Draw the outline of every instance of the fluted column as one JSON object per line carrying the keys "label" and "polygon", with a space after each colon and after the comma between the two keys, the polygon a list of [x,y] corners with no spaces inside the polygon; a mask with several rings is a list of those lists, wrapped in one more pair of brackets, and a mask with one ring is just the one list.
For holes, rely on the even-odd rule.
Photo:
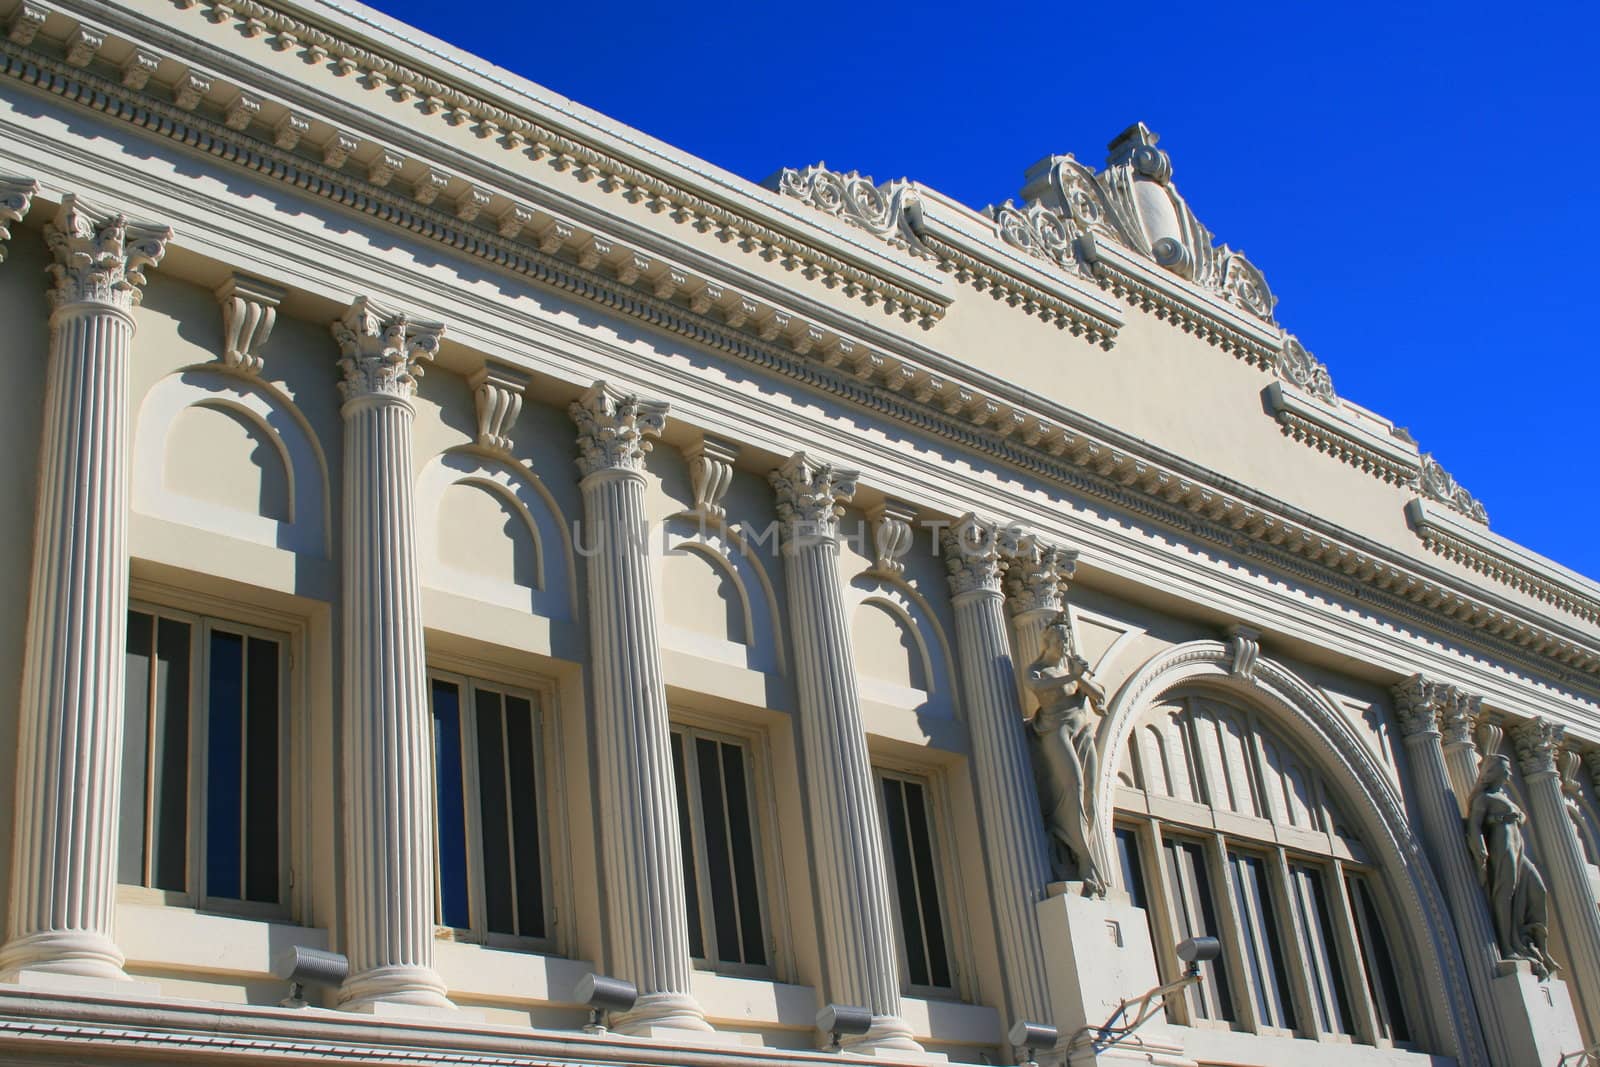
{"label": "fluted column", "polygon": [[331,327],[341,352],[344,435],[342,582],[345,944],[351,970],[338,998],[345,1009],[366,1011],[414,1008],[449,1009],[446,987],[434,969],[435,898],[431,739],[412,491],[412,429],[416,380],[436,351],[444,327],[379,310],[361,297]]}
{"label": "fluted column", "polygon": [[849,621],[844,609],[837,563],[840,503],[854,496],[856,473],[833,468],[799,452],[771,475],[783,534],[791,632],[793,636],[808,806],[812,817],[814,870],[824,963],[824,999],[871,1009],[874,1021],[868,1034],[847,1041],[858,1051],[881,1049],[920,1050],[901,1014],[900,980],[885,857],[877,819],[878,803],[867,749]]}
{"label": "fluted column", "polygon": [[1529,808],[1529,821],[1538,846],[1538,857],[1558,916],[1563,942],[1567,949],[1570,984],[1575,985],[1588,1041],[1600,1040],[1600,915],[1590,886],[1583,849],[1567,811],[1557,761],[1565,727],[1538,716],[1511,729],[1509,735],[1523,775]]}
{"label": "fluted column", "polygon": [[634,1009],[613,1022],[624,1033],[648,1034],[658,1027],[708,1031],[703,1011],[690,993],[691,965],[680,830],[645,517],[643,460],[666,421],[667,406],[621,393],[602,381],[595,384],[569,410],[577,429],[584,506],[595,741],[598,749],[607,926],[612,973],[635,983],[641,995]]}
{"label": "fluted column", "polygon": [[1036,703],[1032,695],[1021,685],[1020,674],[1040,654],[1045,626],[1058,614],[1066,609],[1066,588],[1076,571],[1077,551],[1049,544],[1030,534],[1020,538],[1012,550],[1006,573],[1007,602],[1011,614],[1016,669],[1019,673],[1017,684],[1023,713],[1032,713]]}
{"label": "fluted column", "polygon": [[1511,1067],[1513,1060],[1503,1026],[1493,1018],[1500,1008],[1491,984],[1500,961],[1493,925],[1475,864],[1469,851],[1462,815],[1442,749],[1439,722],[1440,712],[1454,700],[1454,690],[1416,675],[1394,689],[1394,706],[1421,816],[1423,843],[1437,873],[1454,922],[1473,997],[1483,1018],[1481,1027],[1493,1065]]}
{"label": "fluted column", "polygon": [[1482,698],[1469,695],[1453,687],[1439,687],[1439,721],[1442,737],[1442,749],[1447,771],[1456,799],[1460,816],[1464,818],[1479,771],[1479,751],[1474,741],[1474,729],[1482,713]]}
{"label": "fluted column", "polygon": [[0,954],[0,975],[22,981],[29,972],[121,979],[123,956],[114,944],[115,855],[124,706],[124,668],[128,569],[127,544],[129,416],[128,365],[144,269],[159,263],[172,231],[95,211],[69,194],[45,232],[52,261],[50,340],[17,743],[16,799],[7,942]]}
{"label": "fluted column", "polygon": [[974,776],[1006,998],[1006,1026],[1015,1020],[1053,1023],[1037,907],[1052,874],[1027,741],[1006,625],[1002,587],[1001,530],[969,513],[944,534],[944,551],[952,590],[965,717],[971,734]]}

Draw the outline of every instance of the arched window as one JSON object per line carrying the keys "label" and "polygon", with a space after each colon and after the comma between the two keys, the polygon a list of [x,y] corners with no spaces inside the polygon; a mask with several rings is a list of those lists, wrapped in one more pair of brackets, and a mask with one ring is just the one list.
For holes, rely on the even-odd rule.
{"label": "arched window", "polygon": [[1204,981],[1167,1005],[1174,1021],[1250,1032],[1385,1045],[1412,1041],[1397,960],[1390,954],[1377,871],[1362,843],[1352,834],[1331,786],[1286,734],[1234,697],[1192,683],[1171,691],[1147,707],[1131,730],[1117,775],[1113,840],[1122,888],[1146,911],[1164,980],[1182,972],[1172,947],[1186,937],[1208,935],[1221,940],[1223,955],[1203,968]]}

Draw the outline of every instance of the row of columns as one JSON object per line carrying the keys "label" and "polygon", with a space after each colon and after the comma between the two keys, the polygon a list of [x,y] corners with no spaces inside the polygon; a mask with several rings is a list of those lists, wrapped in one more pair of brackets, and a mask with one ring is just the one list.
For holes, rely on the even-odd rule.
{"label": "row of columns", "polygon": [[[124,699],[123,661],[127,605],[128,363],[143,269],[159,262],[171,232],[94,210],[69,196],[45,234],[54,257],[50,353],[19,739],[15,855],[1,973],[14,981],[41,974],[120,980],[123,960],[114,940],[114,862]],[[444,327],[380,309],[362,297],[331,326],[338,347],[344,433],[342,603],[345,949],[351,964],[340,1002],[350,1010],[450,1009],[432,954],[435,903],[429,723],[410,458],[416,382],[439,346]],[[639,1003],[617,1023],[627,1033],[709,1029],[689,987],[691,971],[668,722],[644,522],[643,457],[665,424],[666,408],[601,383],[573,404],[585,518],[599,546],[588,565],[594,715],[602,801],[617,806],[602,823],[610,969],[640,986]],[[854,491],[855,474],[798,453],[770,475],[781,515],[808,807],[816,840],[816,881],[827,999],[871,1007],[874,1024],[856,1048],[918,1050],[901,1008],[893,912],[849,630],[837,569],[838,519]],[[970,517],[947,538],[965,692],[974,731],[978,797],[988,817],[1023,832],[985,834],[1005,961],[1008,1004],[1031,1020],[1048,1017],[1043,957],[1031,911],[1049,876],[1004,614],[999,531]],[[0,191],[0,216],[14,221],[27,211],[10,184]]]}
{"label": "row of columns", "polygon": [[1538,716],[1509,727],[1482,709],[1482,700],[1453,686],[1415,675],[1394,688],[1394,705],[1420,816],[1422,841],[1441,883],[1480,1015],[1489,1058],[1496,1066],[1517,1064],[1518,1028],[1529,1026],[1528,1017],[1514,999],[1494,993],[1493,982],[1514,972],[1514,964],[1502,958],[1491,913],[1468,842],[1465,818],[1483,757],[1497,754],[1506,738],[1522,773],[1533,845],[1559,924],[1576,1009],[1590,1043],[1600,1039],[1600,912],[1588,874],[1587,858],[1570,806],[1576,755],[1562,751],[1564,727]]}

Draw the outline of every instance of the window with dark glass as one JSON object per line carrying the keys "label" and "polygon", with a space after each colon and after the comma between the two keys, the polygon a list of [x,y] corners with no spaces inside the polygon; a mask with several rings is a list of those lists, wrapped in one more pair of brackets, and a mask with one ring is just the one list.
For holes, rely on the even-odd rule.
{"label": "window with dark glass", "polygon": [[742,742],[690,728],[674,728],[671,737],[682,849],[691,956],[722,970],[764,969],[768,962],[753,815],[754,806],[748,747]]}
{"label": "window with dark glass", "polygon": [[920,781],[880,772],[882,813],[892,885],[897,909],[908,984],[913,988],[950,989],[954,985],[950,961],[927,788]]}
{"label": "window with dark glass", "polygon": [[1411,1039],[1396,971],[1368,878],[1357,874],[1347,876],[1347,885],[1355,921],[1358,947],[1364,963],[1370,997],[1376,1010],[1380,1035],[1396,1043],[1408,1043]]}
{"label": "window with dark glass", "polygon": [[436,674],[430,681],[430,702],[433,722],[439,922],[481,941],[501,938],[542,940],[547,937],[546,890],[541,802],[543,782],[539,717],[532,694],[474,679]]}
{"label": "window with dark glass", "polygon": [[1230,850],[1228,856],[1230,888],[1240,924],[1241,945],[1251,998],[1260,1025],[1282,1029],[1294,1029],[1295,1018],[1288,974],[1265,859],[1256,855]]}
{"label": "window with dark glass", "polygon": [[122,883],[185,894],[199,903],[239,902],[269,906],[281,904],[285,892],[281,829],[282,774],[286,720],[284,705],[286,660],[282,636],[221,620],[137,607],[129,612],[126,652],[126,689],[118,876]]}
{"label": "window with dark glass", "polygon": [[[1164,843],[1171,904],[1178,940],[1203,936],[1220,937],[1215,904],[1203,846],[1199,843],[1180,839],[1167,839]],[[1228,982],[1222,958],[1201,964],[1204,981],[1190,986],[1187,994],[1190,1010],[1197,1019],[1232,1020],[1234,1016]]]}
{"label": "window with dark glass", "polygon": [[1308,964],[1312,1005],[1317,1027],[1322,1033],[1351,1034],[1349,1008],[1328,899],[1321,869],[1308,864],[1293,862],[1290,866],[1290,887],[1297,930]]}

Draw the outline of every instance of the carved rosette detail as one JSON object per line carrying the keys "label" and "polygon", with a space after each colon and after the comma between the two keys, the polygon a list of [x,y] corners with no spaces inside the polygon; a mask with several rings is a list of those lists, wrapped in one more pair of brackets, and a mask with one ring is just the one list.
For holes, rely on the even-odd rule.
{"label": "carved rosette detail", "polygon": [[275,323],[276,311],[285,295],[284,289],[245,275],[234,274],[216,290],[224,324],[222,362],[228,368],[250,375],[258,374],[264,364],[260,351],[266,343]]}
{"label": "carved rosette detail", "polygon": [[510,434],[522,408],[524,393],[530,383],[529,377],[520,371],[505,365],[491,362],[478,370],[469,380],[469,385],[473,390],[478,425],[476,441],[481,448],[504,453],[509,452],[513,444]]}
{"label": "carved rosette detail", "polygon": [[340,369],[343,375],[339,390],[346,402],[369,396],[390,397],[408,401],[415,395],[417,381],[423,374],[423,363],[436,355],[445,329],[443,324],[412,320],[407,315],[380,311],[367,297],[358,297],[330,329],[341,350]]}
{"label": "carved rosette detail", "polygon": [[21,221],[30,209],[32,198],[38,191],[38,184],[34,180],[17,177],[0,176],[0,263],[4,262],[6,255],[5,241],[11,237],[10,224]]}
{"label": "carved rosette detail", "polygon": [[952,594],[958,596],[979,591],[1001,593],[1006,563],[1007,531],[996,523],[967,513],[942,533],[941,541]]}
{"label": "carved rosette detail", "polygon": [[1438,732],[1442,707],[1450,702],[1450,687],[1427,679],[1416,673],[1392,689],[1394,710],[1402,735],[1409,736]]}
{"label": "carved rosette detail", "polygon": [[653,447],[652,438],[658,437],[665,428],[669,407],[666,403],[646,400],[614,388],[603,380],[597,382],[569,407],[569,415],[578,428],[579,468],[583,477],[610,470],[636,472],[642,470],[645,457]]}
{"label": "carved rosette detail", "polygon": [[858,478],[858,472],[838,468],[817,460],[804,452],[797,452],[768,477],[775,491],[777,512],[784,526],[785,541],[791,543],[806,540],[835,541],[838,531],[838,521],[844,512],[843,503],[853,498]]}
{"label": "carved rosette detail", "polygon": [[1518,763],[1524,775],[1547,773],[1557,774],[1557,755],[1565,734],[1565,727],[1541,716],[1531,719],[1512,728],[1509,733],[1517,758]]}
{"label": "carved rosette detail", "polygon": [[739,452],[737,445],[711,436],[704,436],[697,442],[684,449],[694,496],[693,512],[712,520],[723,520],[726,514],[722,501],[732,483],[734,464]]}
{"label": "carved rosette detail", "polygon": [[52,307],[59,310],[80,305],[99,305],[126,313],[139,303],[146,269],[158,265],[173,234],[169,227],[132,222],[120,214],[106,214],[91,209],[74,195],[66,195],[55,218],[45,226],[45,241],[55,260],[48,268],[55,283],[49,294]]}
{"label": "carved rosette detail", "polygon": [[1038,611],[1060,612],[1066,607],[1066,588],[1075,573],[1078,554],[1076,550],[1050,544],[1031,534],[1017,537],[1007,562],[1005,583],[1010,611],[1015,616]]}
{"label": "carved rosette detail", "polygon": [[1455,479],[1428,452],[1421,455],[1421,467],[1416,486],[1425,497],[1437,501],[1477,522],[1487,525],[1489,521],[1484,505],[1457,483]]}

